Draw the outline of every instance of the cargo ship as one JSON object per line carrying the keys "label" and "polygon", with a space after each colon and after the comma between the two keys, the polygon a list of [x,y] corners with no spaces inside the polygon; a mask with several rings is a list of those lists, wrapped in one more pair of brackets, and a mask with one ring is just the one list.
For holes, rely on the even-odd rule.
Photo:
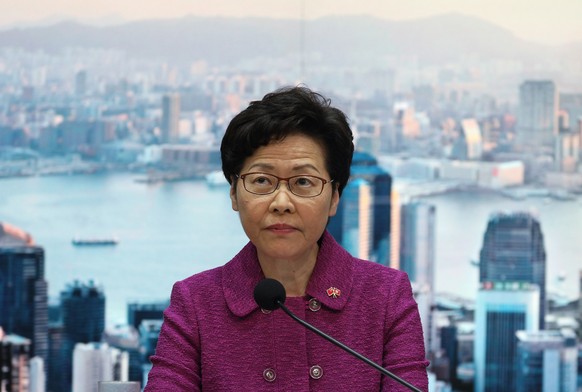
{"label": "cargo ship", "polygon": [[75,246],[112,246],[117,245],[119,241],[115,238],[73,238],[71,243]]}

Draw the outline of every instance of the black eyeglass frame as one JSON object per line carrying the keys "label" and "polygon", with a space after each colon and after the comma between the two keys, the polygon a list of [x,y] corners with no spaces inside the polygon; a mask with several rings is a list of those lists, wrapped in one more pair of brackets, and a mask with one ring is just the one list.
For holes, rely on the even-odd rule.
{"label": "black eyeglass frame", "polygon": [[[270,173],[260,172],[250,172],[242,174],[236,174],[235,177],[241,179],[243,183],[243,188],[248,192],[252,194],[259,195],[268,195],[274,193],[280,187],[281,181],[285,181],[288,189],[293,195],[304,198],[311,198],[320,196],[323,192],[324,186],[328,183],[333,183],[334,179],[328,180],[318,176],[305,174],[292,176],[284,178],[285,177],[280,177]],[[300,195],[294,192],[291,188],[289,184],[289,180],[297,177],[307,177],[316,178],[323,182],[322,183],[321,188],[318,194],[309,196]],[[261,174],[273,177],[277,179],[277,183],[275,187],[272,191],[265,193],[259,193],[253,192],[247,189],[245,179],[249,175],[253,174]]]}

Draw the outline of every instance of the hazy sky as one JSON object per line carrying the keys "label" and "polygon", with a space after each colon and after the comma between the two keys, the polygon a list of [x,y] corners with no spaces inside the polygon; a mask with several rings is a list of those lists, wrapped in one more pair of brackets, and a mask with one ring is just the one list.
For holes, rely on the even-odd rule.
{"label": "hazy sky", "polygon": [[303,4],[305,17],[311,19],[334,14],[367,14],[387,19],[398,20],[423,17],[450,12],[457,12],[477,16],[502,26],[514,32],[517,36],[540,43],[564,43],[582,40],[582,0],[381,0],[169,0],[0,0],[0,26],[14,25],[23,22],[29,23],[57,16],[65,16],[81,19],[91,19],[115,16],[127,20],[180,17],[186,15],[213,16],[253,16],[283,18],[300,18]]}

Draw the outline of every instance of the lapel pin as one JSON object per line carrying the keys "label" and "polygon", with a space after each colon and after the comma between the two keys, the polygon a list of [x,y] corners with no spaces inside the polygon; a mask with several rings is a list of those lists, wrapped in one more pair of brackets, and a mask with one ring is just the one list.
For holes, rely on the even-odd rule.
{"label": "lapel pin", "polygon": [[341,294],[341,290],[335,287],[331,287],[327,289],[326,292],[328,296],[334,298],[338,298]]}

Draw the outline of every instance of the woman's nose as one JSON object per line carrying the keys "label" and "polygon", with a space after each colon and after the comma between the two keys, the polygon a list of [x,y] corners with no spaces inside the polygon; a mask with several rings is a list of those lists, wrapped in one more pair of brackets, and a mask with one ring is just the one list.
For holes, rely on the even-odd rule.
{"label": "woman's nose", "polygon": [[273,198],[271,203],[270,208],[272,212],[291,212],[295,211],[293,195],[289,189],[288,184],[280,182],[278,187],[273,193]]}

